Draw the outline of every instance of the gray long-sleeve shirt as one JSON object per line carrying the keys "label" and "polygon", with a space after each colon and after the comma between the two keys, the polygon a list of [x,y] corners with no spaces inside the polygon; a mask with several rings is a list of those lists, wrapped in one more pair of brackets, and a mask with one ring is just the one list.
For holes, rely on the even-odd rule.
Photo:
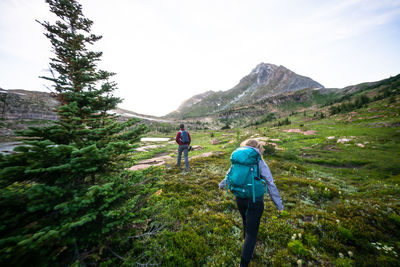
{"label": "gray long-sleeve shirt", "polygon": [[[264,161],[261,157],[261,159],[259,162],[259,166],[260,174],[261,178],[266,182],[267,186],[268,193],[270,196],[275,205],[278,210],[283,210],[282,200],[281,199],[280,194],[275,184],[270,170],[268,166]],[[226,177],[219,183],[219,188],[222,189],[226,186]],[[260,154],[259,150],[257,148],[249,147],[255,150]],[[229,169],[227,173],[229,173],[230,169]]]}

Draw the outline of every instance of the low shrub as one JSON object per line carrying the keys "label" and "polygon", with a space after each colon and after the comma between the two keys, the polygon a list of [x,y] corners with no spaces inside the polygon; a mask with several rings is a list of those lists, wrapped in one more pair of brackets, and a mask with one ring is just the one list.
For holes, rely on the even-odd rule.
{"label": "low shrub", "polygon": [[275,155],[276,151],[275,146],[274,146],[271,144],[266,144],[264,147],[264,155]]}
{"label": "low shrub", "polygon": [[308,254],[306,249],[300,240],[293,240],[289,242],[287,246],[291,252],[298,256],[306,256]]}

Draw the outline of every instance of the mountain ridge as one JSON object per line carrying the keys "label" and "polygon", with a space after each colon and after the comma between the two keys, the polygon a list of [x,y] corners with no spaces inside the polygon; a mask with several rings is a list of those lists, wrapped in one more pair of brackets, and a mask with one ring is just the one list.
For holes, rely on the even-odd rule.
{"label": "mountain ridge", "polygon": [[324,86],[308,77],[297,74],[283,66],[279,66],[268,63],[260,63],[247,75],[240,79],[239,83],[231,89],[224,91],[208,91],[204,93],[196,95],[186,100],[179,106],[177,110],[168,114],[163,117],[173,117],[178,118],[202,116],[209,115],[218,111],[237,106],[245,105],[253,103],[261,99],[288,92],[296,91],[307,88],[324,88]]}
{"label": "mountain ridge", "polygon": [[[27,119],[50,120],[57,120],[58,116],[56,110],[60,105],[59,101],[52,96],[51,93],[39,91],[33,91],[21,89],[6,89],[0,88],[0,117],[4,119]],[[154,116],[137,113],[123,108],[116,107],[111,112],[121,116],[124,120],[133,117],[139,118],[144,120],[166,122],[167,120]]]}
{"label": "mountain ridge", "polygon": [[[59,117],[56,111],[60,105],[59,101],[50,94],[52,93],[37,91],[33,91],[21,89],[6,89],[0,88],[0,141],[9,139],[15,137],[14,130],[21,130],[26,129],[31,126],[44,126],[50,121],[55,121],[59,119]],[[153,116],[141,114],[128,110],[117,107],[110,112],[120,116],[119,120],[123,121],[132,118],[137,118],[148,124],[153,123],[170,123],[169,120]]]}

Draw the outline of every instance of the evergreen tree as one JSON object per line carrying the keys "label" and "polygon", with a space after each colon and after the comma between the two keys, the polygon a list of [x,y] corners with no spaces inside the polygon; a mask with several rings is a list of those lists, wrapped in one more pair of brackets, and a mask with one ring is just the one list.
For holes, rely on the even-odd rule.
{"label": "evergreen tree", "polygon": [[147,129],[135,119],[120,123],[117,117],[109,113],[121,100],[113,95],[117,84],[109,79],[115,74],[98,69],[97,65],[103,53],[89,50],[89,46],[102,38],[91,33],[92,21],[83,16],[81,5],[75,0],[46,0],[51,10],[59,19],[54,24],[47,22],[39,22],[45,29],[45,36],[50,40],[54,57],[50,59],[52,77],[41,77],[53,83],[53,95],[62,103],[57,112],[60,120],[47,127],[34,128],[18,133],[25,138],[24,145],[15,149],[18,153],[0,158],[0,207],[2,211],[0,218],[0,265],[11,264],[10,266],[25,265],[67,265],[84,258],[82,254],[87,258],[95,251],[106,245],[110,234],[123,227],[133,218],[134,202],[129,210],[120,204],[131,200],[132,191],[119,173],[127,153],[132,151],[132,146]]}

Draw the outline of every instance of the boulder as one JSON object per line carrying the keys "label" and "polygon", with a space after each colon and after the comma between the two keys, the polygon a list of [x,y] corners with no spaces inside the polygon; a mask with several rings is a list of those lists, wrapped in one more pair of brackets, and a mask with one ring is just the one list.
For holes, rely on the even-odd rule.
{"label": "boulder", "polygon": [[337,140],[337,143],[346,143],[350,141],[351,141],[351,139],[345,138],[341,138]]}
{"label": "boulder", "polygon": [[289,129],[287,130],[283,130],[284,132],[293,133],[300,133],[304,135],[313,135],[317,132],[313,130],[304,131],[304,132],[300,129]]}
{"label": "boulder", "polygon": [[302,134],[307,135],[315,135],[316,131],[312,130],[307,130],[309,131],[302,132]]}
{"label": "boulder", "polygon": [[164,156],[155,157],[153,158],[140,161],[138,164],[131,167],[127,170],[133,171],[142,170],[142,169],[146,169],[153,166],[160,166],[165,164],[167,160],[172,159],[172,157],[168,155],[164,155]]}
{"label": "boulder", "polygon": [[302,130],[300,129],[289,129],[287,130],[283,130],[284,132],[293,133],[302,133]]}
{"label": "boulder", "polygon": [[216,139],[212,139],[214,140],[211,140],[211,144],[214,145],[221,143],[220,142],[220,141]]}
{"label": "boulder", "polygon": [[201,146],[197,145],[193,146],[192,147],[193,152],[194,151],[203,149]]}
{"label": "boulder", "polygon": [[145,146],[137,148],[134,150],[141,152],[147,152],[152,149],[159,148],[157,147],[161,147],[161,145],[147,145],[149,146]]}

